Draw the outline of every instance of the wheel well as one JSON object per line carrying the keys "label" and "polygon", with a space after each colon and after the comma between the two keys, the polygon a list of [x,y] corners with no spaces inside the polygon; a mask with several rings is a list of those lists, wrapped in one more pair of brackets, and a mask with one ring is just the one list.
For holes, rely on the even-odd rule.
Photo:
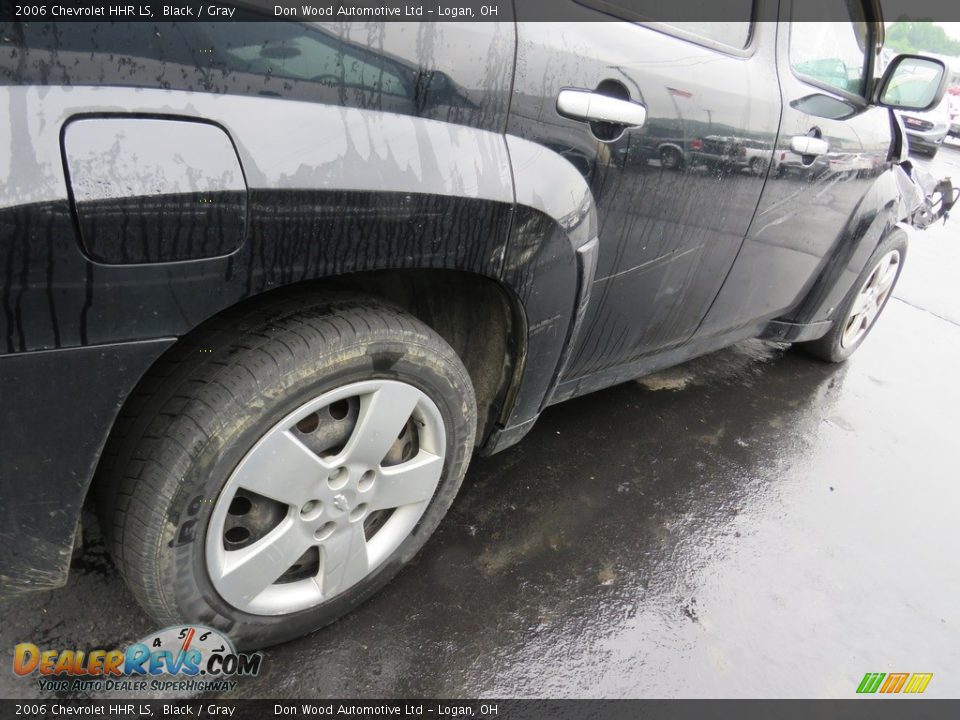
{"label": "wheel well", "polygon": [[[525,356],[526,321],[519,300],[507,289],[495,280],[476,274],[458,271],[421,269],[362,272],[285,286],[245,299],[207,319],[198,328],[241,305],[249,306],[273,300],[285,294],[348,292],[352,295],[365,295],[385,300],[401,308],[429,326],[448,342],[464,363],[474,387],[478,414],[476,446],[478,450],[501,418],[509,410]],[[167,352],[173,351],[180,342],[189,341],[192,331],[183,336]]]}
{"label": "wheel well", "polygon": [[429,326],[448,342],[462,360],[474,385],[478,415],[476,446],[480,447],[511,406],[525,356],[526,342],[526,320],[519,299],[499,282],[483,276],[459,271],[422,269],[377,271],[350,274],[317,284],[319,289],[349,290],[385,299],[399,306]]}
{"label": "wheel well", "polygon": [[[496,281],[476,274],[449,270],[399,270],[356,273],[321,281],[309,281],[276,289],[239,301],[206,320],[169,347],[143,375],[135,388],[128,394],[123,407],[114,419],[108,440],[99,457],[98,466],[86,491],[85,506],[95,516],[94,498],[104,492],[103,481],[116,461],[118,444],[111,442],[117,429],[135,418],[142,388],[153,384],[150,370],[210,321],[243,305],[273,301],[281,294],[348,292],[353,295],[361,294],[382,299],[400,307],[429,326],[448,342],[464,363],[474,387],[478,419],[475,449],[480,450],[499,421],[505,422],[513,402],[526,354],[526,318],[520,302],[513,293]],[[76,535],[80,535],[80,518],[78,514]]]}

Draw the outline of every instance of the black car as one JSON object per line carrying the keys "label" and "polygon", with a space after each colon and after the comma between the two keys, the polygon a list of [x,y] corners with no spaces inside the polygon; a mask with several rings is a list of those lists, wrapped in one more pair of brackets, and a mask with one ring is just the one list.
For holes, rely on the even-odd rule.
{"label": "black car", "polygon": [[[863,342],[897,282],[908,247],[894,169],[906,156],[885,89],[901,73],[926,73],[928,93],[909,107],[932,108],[943,94],[943,64],[918,58],[895,60],[881,80],[873,76],[884,25],[874,2],[835,0],[837,22],[777,27],[777,8],[759,2],[750,22],[643,24],[617,14],[618,2],[561,0],[583,23],[347,24],[251,23],[11,23],[0,26],[0,278],[3,310],[0,314],[0,581],[6,594],[56,587],[65,583],[84,505],[96,509],[116,565],[145,610],[159,623],[195,622],[227,631],[241,647],[268,645],[313,630],[347,612],[384,585],[423,545],[450,506],[473,453],[495,453],[520,441],[548,405],[640,376],[748,337],[800,343],[818,358],[842,362]],[[770,170],[785,153],[809,167],[838,150],[877,172],[823,169],[808,180]],[[719,147],[716,163],[689,160],[708,149],[705,138]]]}

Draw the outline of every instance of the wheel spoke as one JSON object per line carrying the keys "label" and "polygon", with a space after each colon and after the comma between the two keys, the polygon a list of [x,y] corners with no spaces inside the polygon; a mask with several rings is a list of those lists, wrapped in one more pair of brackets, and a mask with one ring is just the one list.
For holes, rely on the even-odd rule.
{"label": "wheel spoke", "polygon": [[861,292],[856,298],[851,310],[851,317],[860,314],[869,306],[871,299],[869,292]]}
{"label": "wheel spoke", "polygon": [[390,509],[426,501],[432,497],[439,481],[443,465],[443,458],[422,450],[416,457],[402,464],[383,468],[374,488],[374,496],[370,503],[371,510]]}
{"label": "wheel spoke", "polygon": [[218,589],[231,602],[250,602],[292,566],[305,551],[310,543],[308,538],[297,523],[288,518],[266,536],[252,545],[243,549],[226,552],[223,575],[219,578]]}
{"label": "wheel spoke", "polygon": [[879,313],[879,305],[875,303],[864,313],[862,326],[863,330],[868,329],[873,323],[876,317]]}
{"label": "wheel spoke", "polygon": [[237,484],[246,489],[287,504],[298,506],[315,496],[319,482],[331,472],[332,468],[326,464],[314,453],[301,443],[286,430],[268,433],[237,469]]}
{"label": "wheel spoke", "polygon": [[855,314],[849,318],[846,329],[844,331],[842,339],[844,346],[854,341],[861,330],[863,318],[862,314]]}
{"label": "wheel spoke", "polygon": [[892,284],[896,276],[897,270],[899,263],[895,262],[891,258],[883,267],[879,274],[878,287],[882,289],[885,289]]}
{"label": "wheel spoke", "polygon": [[379,466],[388,451],[409,419],[418,402],[420,394],[414,387],[402,383],[386,382],[375,391],[362,397],[359,415],[356,426],[342,454],[350,461],[360,463],[373,467]]}
{"label": "wheel spoke", "polygon": [[328,539],[322,543],[323,561],[322,568],[321,591],[325,597],[330,597],[354,585],[366,576],[369,566],[366,540],[362,522],[354,522],[346,527],[339,529]]}

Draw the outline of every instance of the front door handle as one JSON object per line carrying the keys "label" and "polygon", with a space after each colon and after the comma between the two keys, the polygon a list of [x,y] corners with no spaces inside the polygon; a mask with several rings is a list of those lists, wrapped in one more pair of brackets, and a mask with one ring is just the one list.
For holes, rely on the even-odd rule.
{"label": "front door handle", "polygon": [[647,111],[642,104],[589,91],[573,89],[564,89],[559,92],[556,106],[558,113],[565,117],[588,122],[605,122],[628,127],[640,127],[645,123]]}
{"label": "front door handle", "polygon": [[807,135],[795,136],[791,139],[791,148],[792,152],[799,155],[812,156],[817,156],[826,154],[829,150],[829,144],[827,140]]}

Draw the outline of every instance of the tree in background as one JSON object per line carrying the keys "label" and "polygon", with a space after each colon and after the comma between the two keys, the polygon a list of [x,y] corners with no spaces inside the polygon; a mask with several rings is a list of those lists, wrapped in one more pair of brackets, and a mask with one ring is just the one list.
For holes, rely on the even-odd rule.
{"label": "tree in background", "polygon": [[951,56],[960,56],[960,41],[951,39],[942,28],[931,22],[898,21],[886,28],[885,37],[885,47],[891,48],[900,53],[920,53],[925,52]]}

